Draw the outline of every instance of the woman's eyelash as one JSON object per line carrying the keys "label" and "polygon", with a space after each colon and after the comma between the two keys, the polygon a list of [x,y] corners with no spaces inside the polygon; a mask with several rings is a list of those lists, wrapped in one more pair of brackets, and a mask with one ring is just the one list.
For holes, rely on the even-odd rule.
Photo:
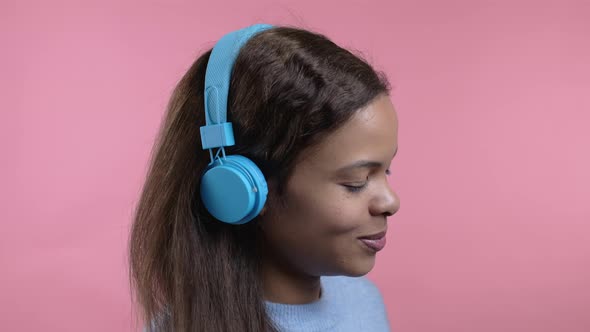
{"label": "woman's eyelash", "polygon": [[370,176],[367,176],[366,181],[361,185],[356,186],[354,185],[342,185],[346,187],[348,191],[353,192],[358,192],[365,188],[368,183],[369,177]]}
{"label": "woman's eyelash", "polygon": [[368,182],[365,182],[364,184],[360,186],[344,185],[342,186],[345,186],[349,192],[354,192],[352,193],[358,192],[365,188]]}
{"label": "woman's eyelash", "polygon": [[[368,184],[369,176],[367,176],[366,182],[361,185],[357,186],[351,185],[344,185],[342,186],[346,187],[349,192],[353,192],[354,193],[359,192],[364,189],[367,185]],[[391,172],[388,168],[385,172],[385,173],[387,176],[391,175]]]}

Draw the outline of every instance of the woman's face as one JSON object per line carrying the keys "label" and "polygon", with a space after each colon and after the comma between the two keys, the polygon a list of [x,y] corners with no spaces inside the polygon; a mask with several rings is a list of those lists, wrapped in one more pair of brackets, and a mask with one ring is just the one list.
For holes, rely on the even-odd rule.
{"label": "woman's face", "polygon": [[387,217],[396,213],[399,208],[399,199],[388,182],[388,169],[397,150],[398,123],[396,114],[388,96],[382,95],[356,114],[342,127],[330,135],[311,151],[304,152],[287,185],[283,204],[269,200],[261,219],[261,227],[264,233],[266,254],[272,256],[275,263],[279,262],[290,270],[309,276],[336,275],[359,276],[366,274],[373,268],[376,254],[370,243],[359,239],[383,232],[387,229]]}

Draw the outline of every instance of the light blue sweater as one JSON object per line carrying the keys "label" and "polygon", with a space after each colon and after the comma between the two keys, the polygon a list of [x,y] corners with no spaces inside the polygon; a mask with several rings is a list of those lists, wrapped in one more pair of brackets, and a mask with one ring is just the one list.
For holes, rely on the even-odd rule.
{"label": "light blue sweater", "polygon": [[321,277],[322,290],[321,297],[318,301],[309,304],[293,305],[266,302],[267,311],[281,332],[303,332],[324,331],[353,332],[365,331],[376,332],[389,331],[389,324],[381,294],[375,285],[365,277],[354,278],[339,276],[332,277]]}
{"label": "light blue sweater", "polygon": [[[380,332],[389,331],[389,324],[381,294],[375,285],[365,277],[354,278],[339,276],[322,276],[321,281],[321,298],[317,301],[307,304],[295,305],[274,303],[266,301],[267,313],[281,332],[313,332],[317,331],[338,332]],[[151,331],[144,327],[143,332],[156,331],[153,322]]]}

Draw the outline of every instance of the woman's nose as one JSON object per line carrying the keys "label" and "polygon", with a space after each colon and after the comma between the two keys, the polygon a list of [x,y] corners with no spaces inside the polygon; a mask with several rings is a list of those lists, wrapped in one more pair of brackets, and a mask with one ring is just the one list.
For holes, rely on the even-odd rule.
{"label": "woman's nose", "polygon": [[398,211],[400,207],[400,201],[399,197],[388,182],[385,183],[384,189],[377,199],[375,199],[372,205],[372,209],[371,214],[376,215],[383,215],[387,217],[394,215]]}

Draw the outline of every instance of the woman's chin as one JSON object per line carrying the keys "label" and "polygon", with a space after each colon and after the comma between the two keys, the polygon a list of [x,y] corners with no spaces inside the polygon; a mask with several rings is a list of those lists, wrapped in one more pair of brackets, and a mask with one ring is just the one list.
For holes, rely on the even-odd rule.
{"label": "woman's chin", "polygon": [[373,268],[375,264],[375,256],[370,257],[366,257],[353,261],[351,265],[347,266],[345,275],[352,277],[359,277],[368,274]]}

